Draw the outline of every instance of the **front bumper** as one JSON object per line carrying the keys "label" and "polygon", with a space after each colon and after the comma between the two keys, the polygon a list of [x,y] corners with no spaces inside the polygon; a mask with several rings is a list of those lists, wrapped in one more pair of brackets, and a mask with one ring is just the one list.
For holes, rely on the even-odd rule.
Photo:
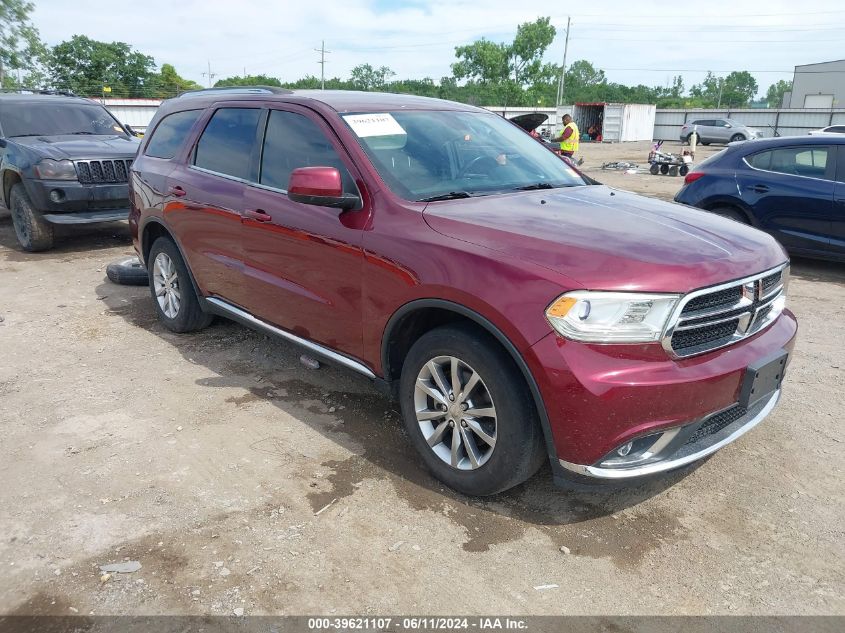
{"label": "front bumper", "polygon": [[[659,344],[637,345],[590,345],[574,342],[551,333],[530,348],[526,360],[537,382],[549,422],[555,457],[562,471],[593,479],[617,479],[637,477],[675,469],[711,454],[742,435],[759,423],[775,406],[779,393],[702,437],[686,442],[698,428],[713,422],[716,415],[732,410],[740,400],[740,389],[748,367],[780,350],[792,351],[798,324],[791,312],[785,309],[778,319],[763,331],[731,346],[689,358],[671,359]],[[611,453],[624,445],[670,430],[662,445],[653,446],[651,458],[640,466],[610,469],[600,466]]]}
{"label": "front bumper", "polygon": [[739,404],[712,415],[691,424],[664,432],[656,442],[660,445],[653,454],[654,461],[625,468],[608,468],[596,465],[583,465],[559,460],[560,465],[568,471],[591,478],[615,480],[636,478],[674,470],[692,463],[710,455],[739,438],[758,424],[773,410],[780,398],[781,390],[777,390],[763,402],[759,403],[729,424],[711,433],[702,433],[701,437],[697,437],[697,431],[708,431],[708,425],[720,426],[718,416],[729,415]]}
{"label": "front bumper", "polygon": [[[77,181],[59,180],[42,180],[30,179],[25,181],[27,192],[35,208],[44,213],[48,221],[59,223],[77,223],[111,221],[115,219],[127,219],[129,209],[128,183],[112,183],[82,184]],[[77,221],[72,221],[50,218],[62,214],[77,214]],[[114,217],[107,219],[99,219],[99,217],[106,217],[109,213]]]}

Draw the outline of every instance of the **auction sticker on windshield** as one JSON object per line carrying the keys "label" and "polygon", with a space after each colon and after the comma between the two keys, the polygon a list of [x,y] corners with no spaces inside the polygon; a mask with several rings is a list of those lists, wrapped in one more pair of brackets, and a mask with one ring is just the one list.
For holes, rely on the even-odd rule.
{"label": "auction sticker on windshield", "polygon": [[344,120],[348,123],[357,136],[361,138],[380,136],[387,136],[406,135],[406,132],[390,113],[370,113],[366,114],[348,115],[343,116]]}

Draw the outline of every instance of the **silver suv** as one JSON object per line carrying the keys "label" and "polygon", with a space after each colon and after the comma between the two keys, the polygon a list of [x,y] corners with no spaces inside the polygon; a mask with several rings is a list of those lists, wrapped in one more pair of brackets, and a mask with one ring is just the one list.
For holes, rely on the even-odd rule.
{"label": "silver suv", "polygon": [[726,143],[740,141],[762,137],[762,132],[758,129],[749,127],[739,122],[725,118],[720,119],[699,119],[686,122],[681,129],[679,138],[683,142],[689,142],[693,133],[698,134],[698,142],[705,145],[712,143]]}

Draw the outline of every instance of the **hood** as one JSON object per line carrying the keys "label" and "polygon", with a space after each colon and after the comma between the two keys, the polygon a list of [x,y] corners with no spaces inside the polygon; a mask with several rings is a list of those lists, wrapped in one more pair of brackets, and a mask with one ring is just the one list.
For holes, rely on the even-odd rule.
{"label": "hood", "polygon": [[787,260],[785,252],[771,236],[745,225],[702,211],[600,186],[584,186],[430,203],[422,214],[431,228],[440,233],[552,269],[590,289],[683,292],[735,279],[773,267]]}
{"label": "hood", "polygon": [[90,136],[86,135],[57,135],[53,136],[16,137],[11,138],[16,144],[27,147],[43,158],[51,158],[56,160],[67,159],[85,159],[124,158],[134,156],[140,143],[139,139],[115,135]]}
{"label": "hood", "polygon": [[514,123],[526,131],[529,132],[535,129],[548,120],[548,115],[540,113],[528,113],[530,114],[518,115],[509,120]]}

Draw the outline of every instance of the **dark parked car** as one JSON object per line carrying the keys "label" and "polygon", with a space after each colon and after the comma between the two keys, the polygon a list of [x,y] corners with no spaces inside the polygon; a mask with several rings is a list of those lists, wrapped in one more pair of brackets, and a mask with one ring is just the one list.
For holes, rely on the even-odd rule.
{"label": "dark parked car", "polygon": [[126,219],[129,211],[128,190],[128,170],[140,142],[100,104],[84,98],[34,94],[0,94],[0,177],[4,205],[10,209],[18,242],[27,251],[42,251],[52,248],[54,240],[53,224],[77,225]]}
{"label": "dark parked car", "polygon": [[557,481],[570,476],[599,480],[633,478],[675,469],[711,454],[758,424],[776,406],[797,323],[784,307],[789,269],[786,254],[773,238],[757,230],[700,211],[586,183],[574,170],[513,124],[487,111],[462,104],[403,95],[322,91],[234,91],[178,97],[160,106],[131,171],[131,228],[136,249],[148,268],[153,303],[161,321],[173,331],[186,332],[207,326],[215,313],[299,344],[314,354],[370,377],[385,393],[397,396],[411,441],[434,474],[453,488],[471,494],[493,494],[526,480],[549,458]]}
{"label": "dark parked car", "polygon": [[707,159],[686,176],[684,185],[675,197],[675,201],[701,208],[769,232],[794,254],[827,259],[845,260],[845,136],[831,135],[821,136],[784,137],[751,141],[734,145]]}

